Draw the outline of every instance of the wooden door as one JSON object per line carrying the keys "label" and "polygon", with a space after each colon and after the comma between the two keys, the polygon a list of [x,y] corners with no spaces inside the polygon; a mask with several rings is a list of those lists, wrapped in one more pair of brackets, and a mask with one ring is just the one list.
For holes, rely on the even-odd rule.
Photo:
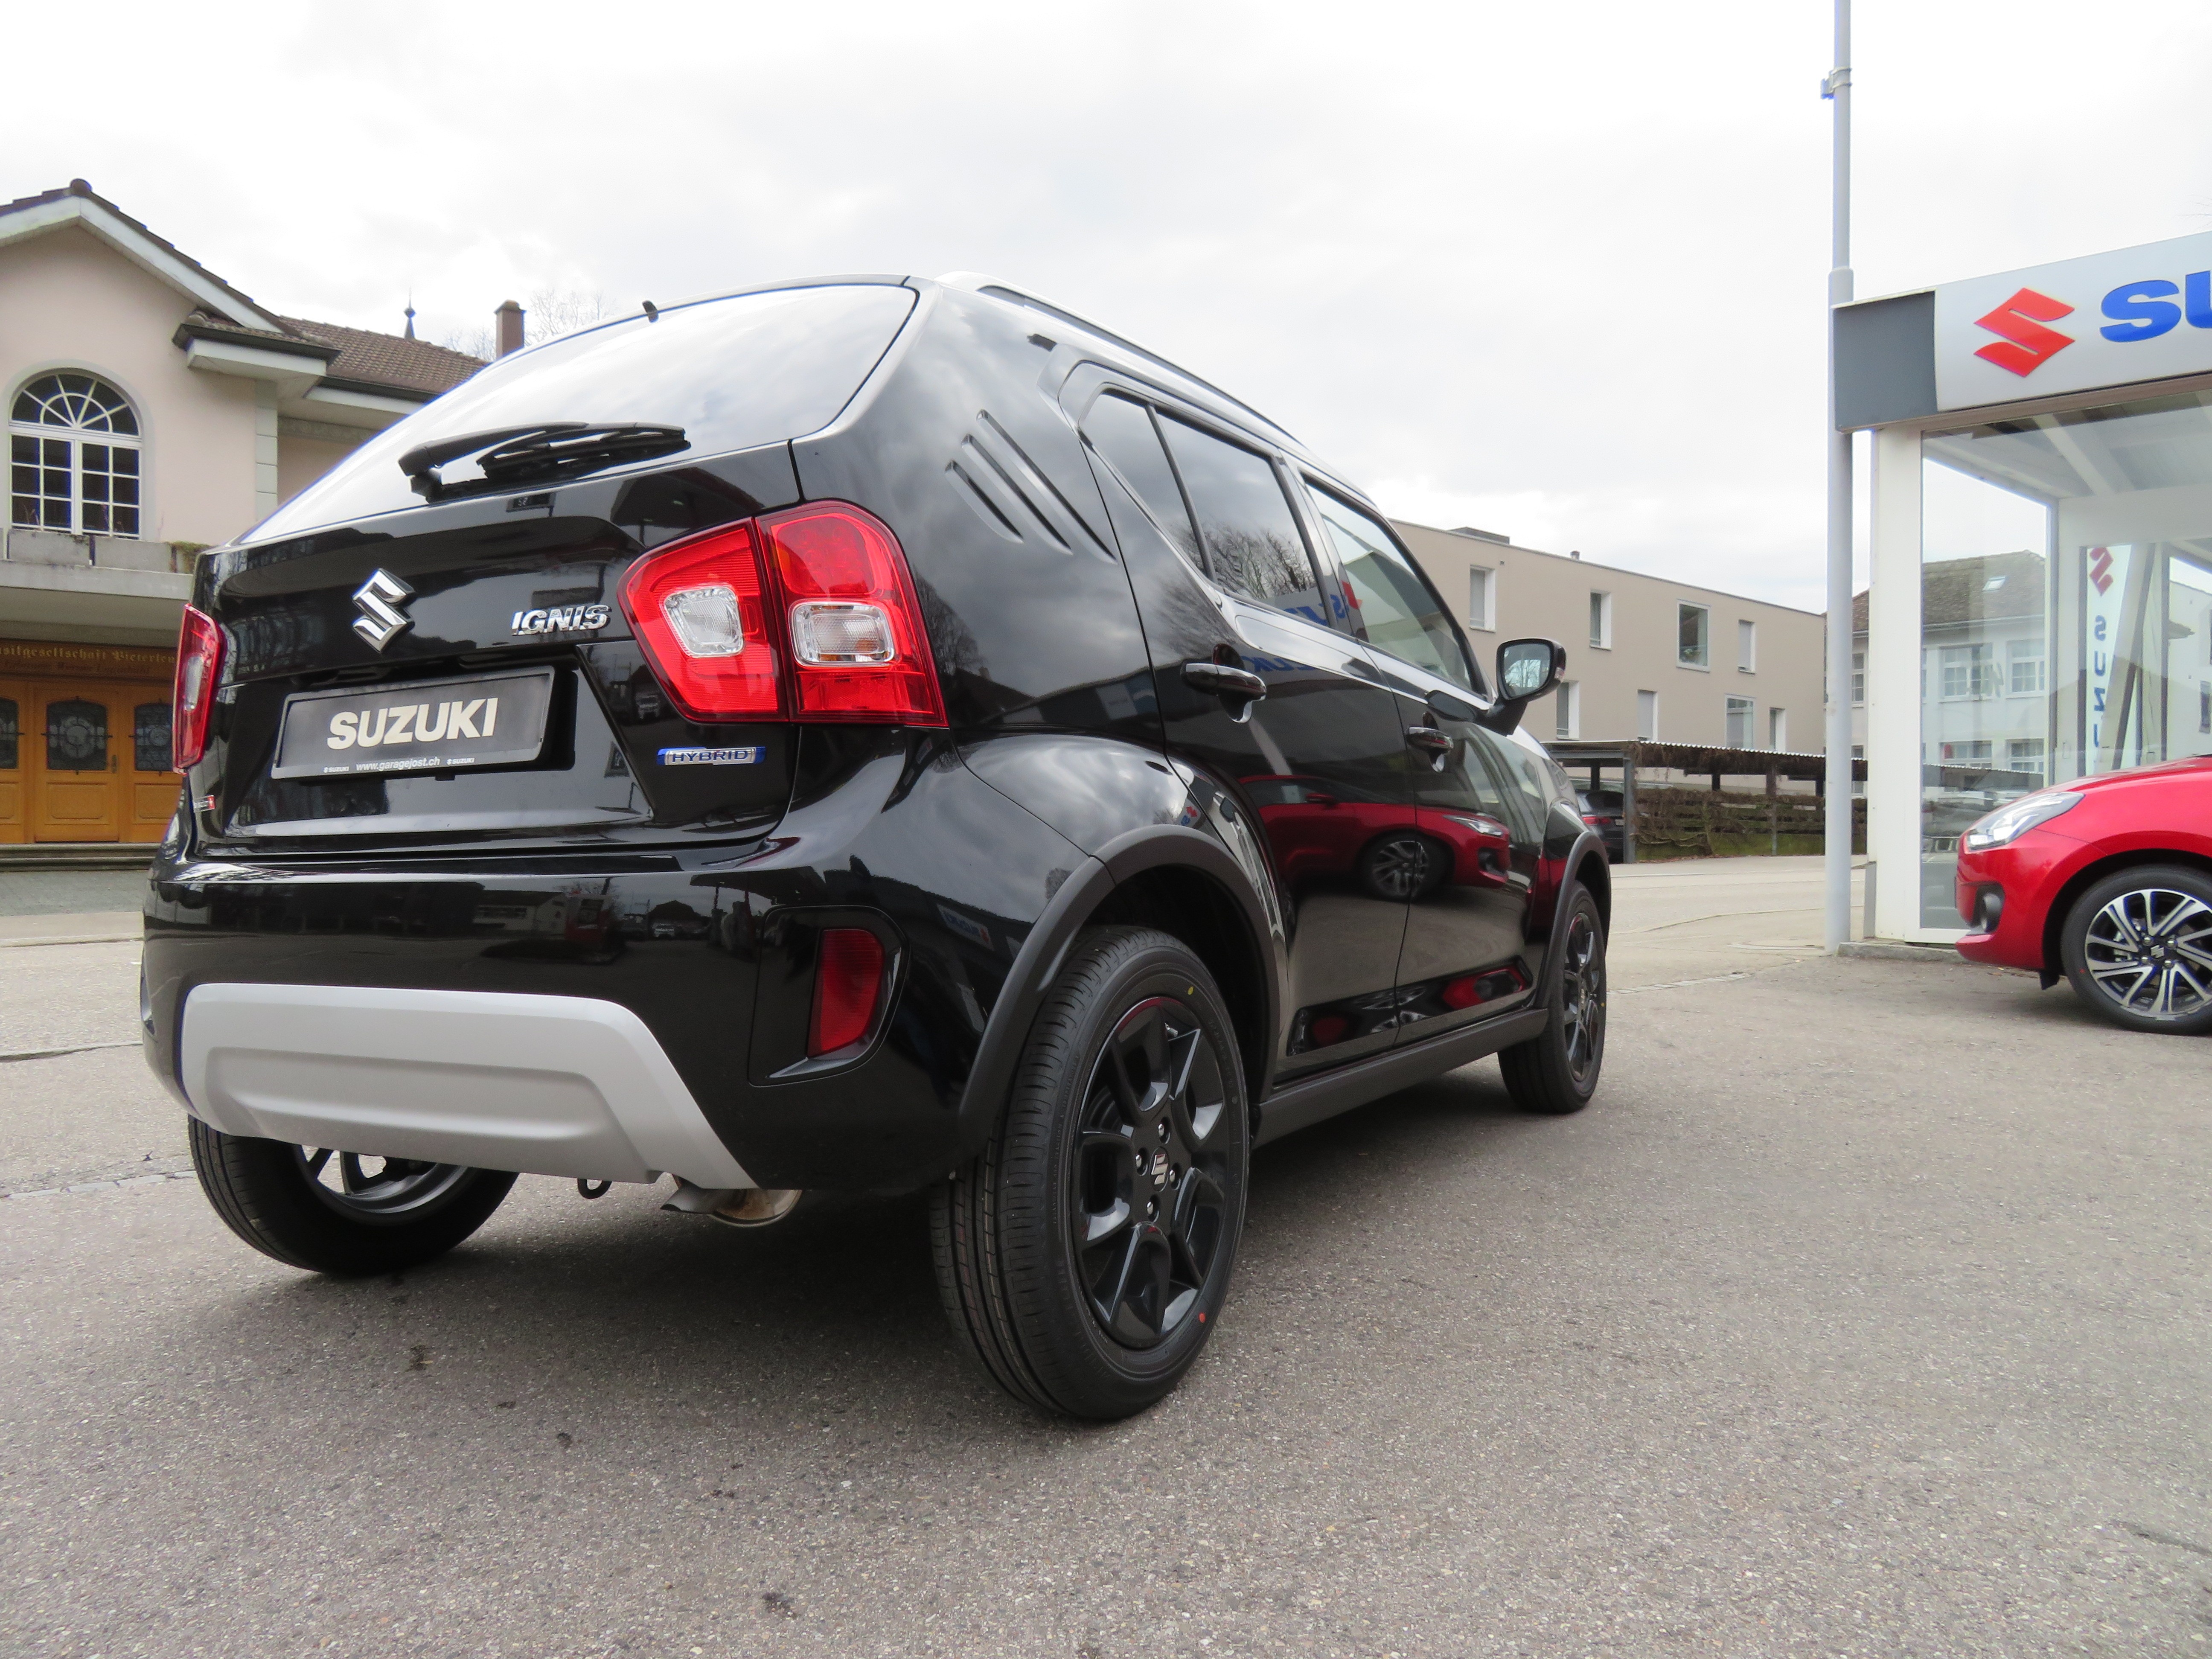
{"label": "wooden door", "polygon": [[24,682],[0,679],[0,843],[19,843],[28,840],[28,789],[27,781],[34,710],[29,686]]}
{"label": "wooden door", "polygon": [[115,688],[128,732],[118,746],[123,799],[119,807],[122,841],[150,842],[161,841],[175,811],[182,777],[170,769],[172,691],[166,684],[123,684]]}
{"label": "wooden door", "polygon": [[115,685],[63,684],[34,687],[37,717],[30,734],[31,839],[40,842],[88,842],[118,841],[123,818],[117,738],[129,738],[128,712]]}

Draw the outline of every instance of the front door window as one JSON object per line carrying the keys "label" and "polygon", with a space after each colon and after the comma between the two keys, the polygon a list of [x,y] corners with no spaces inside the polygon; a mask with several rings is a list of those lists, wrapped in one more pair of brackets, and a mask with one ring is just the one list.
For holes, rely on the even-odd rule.
{"label": "front door window", "polygon": [[46,736],[46,765],[48,771],[104,772],[108,769],[107,709],[101,704],[83,698],[54,702],[48,705]]}

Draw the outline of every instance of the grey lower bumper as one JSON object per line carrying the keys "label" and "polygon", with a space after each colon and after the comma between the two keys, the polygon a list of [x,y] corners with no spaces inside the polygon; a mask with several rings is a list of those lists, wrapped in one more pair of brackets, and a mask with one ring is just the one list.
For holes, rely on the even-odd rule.
{"label": "grey lower bumper", "polygon": [[542,1175],[646,1182],[671,1172],[704,1188],[729,1188],[757,1185],[713,1131],[666,1055],[637,1015],[611,1001],[532,994],[320,986],[214,983],[195,987],[184,1006],[181,1038],[182,1083],[193,1114],[225,1133],[383,1157],[400,1157]]}

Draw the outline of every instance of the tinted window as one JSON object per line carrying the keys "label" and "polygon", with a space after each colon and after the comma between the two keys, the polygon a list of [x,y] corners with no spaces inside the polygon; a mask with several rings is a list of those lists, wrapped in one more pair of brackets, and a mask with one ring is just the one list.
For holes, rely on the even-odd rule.
{"label": "tinted window", "polygon": [[133,732],[134,763],[137,771],[150,773],[169,772],[172,762],[172,705],[166,702],[139,704],[134,710]]}
{"label": "tinted window", "polygon": [[1147,407],[1111,394],[1099,397],[1082,424],[1086,437],[1136,497],[1158,527],[1189,557],[1198,559],[1197,544],[1184,501]]}
{"label": "tinted window", "polygon": [[1255,453],[1228,443],[1169,416],[1161,422],[1195,515],[1209,572],[1220,586],[1264,604],[1326,623],[1317,580],[1291,506],[1271,461]]}
{"label": "tinted window", "polygon": [[[703,457],[807,434],[833,421],[879,359],[909,313],[915,295],[903,287],[854,285],[781,290],[671,307],[649,322],[641,316],[566,337],[495,363],[371,441],[256,529],[255,540],[294,535],[343,520],[421,505],[396,463],[408,449],[438,438],[555,421],[635,422],[681,426],[689,441],[686,458]],[[445,470],[449,481],[475,476],[465,461]]]}
{"label": "tinted window", "polygon": [[1345,573],[1351,599],[1369,641],[1376,647],[1459,685],[1474,689],[1468,662],[1449,621],[1408,560],[1374,518],[1322,491],[1312,492],[1315,506]]}
{"label": "tinted window", "polygon": [[19,710],[17,703],[12,699],[0,698],[0,770],[12,770],[18,769]]}

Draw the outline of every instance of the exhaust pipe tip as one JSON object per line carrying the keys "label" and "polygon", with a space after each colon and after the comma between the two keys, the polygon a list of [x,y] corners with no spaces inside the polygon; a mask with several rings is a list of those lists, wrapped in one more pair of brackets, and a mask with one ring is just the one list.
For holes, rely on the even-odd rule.
{"label": "exhaust pipe tip", "polygon": [[678,1190],[660,1206],[666,1212],[702,1215],[727,1225],[746,1228],[768,1226],[789,1216],[803,1195],[803,1189],[738,1188],[732,1189],[706,1189],[678,1177]]}

